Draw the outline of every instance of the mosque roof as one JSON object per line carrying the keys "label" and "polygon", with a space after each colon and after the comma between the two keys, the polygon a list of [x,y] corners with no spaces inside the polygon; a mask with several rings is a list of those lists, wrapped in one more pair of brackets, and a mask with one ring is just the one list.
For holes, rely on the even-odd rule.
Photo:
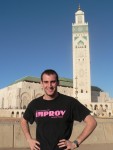
{"label": "mosque roof", "polygon": [[91,90],[94,91],[103,92],[103,90],[96,86],[91,86]]}
{"label": "mosque roof", "polygon": [[30,82],[39,83],[40,82],[40,78],[35,77],[31,76],[27,76],[22,78],[21,78],[12,83],[13,84],[23,81]]}
{"label": "mosque roof", "polygon": [[[29,82],[40,83],[40,78],[35,77],[31,76],[27,76],[25,77],[24,77],[20,79],[17,80],[10,85],[23,81]],[[73,85],[72,79],[64,78],[59,78],[59,85],[66,87],[72,87]]]}
{"label": "mosque roof", "polygon": [[[24,81],[29,82],[40,83],[40,78],[35,77],[31,76],[28,76],[24,77],[20,79],[17,80],[10,85],[12,85],[17,83],[20,82]],[[73,87],[73,80],[68,78],[59,78],[59,85],[65,87]],[[103,90],[96,86],[91,86],[91,91],[96,91],[100,92],[101,91],[102,93]]]}

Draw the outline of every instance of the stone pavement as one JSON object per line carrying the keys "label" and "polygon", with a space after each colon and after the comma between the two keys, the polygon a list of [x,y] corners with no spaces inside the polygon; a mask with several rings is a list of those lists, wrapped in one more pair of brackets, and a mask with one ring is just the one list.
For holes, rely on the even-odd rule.
{"label": "stone pavement", "polygon": [[0,148],[0,150],[31,150],[28,148]]}
{"label": "stone pavement", "polygon": [[0,150],[31,150],[28,148],[0,148]]}
{"label": "stone pavement", "polygon": [[[110,143],[103,143],[101,144],[81,144],[79,148],[77,149],[80,150],[113,150],[113,143],[108,144]],[[0,150],[29,150],[31,149],[25,148],[0,148]]]}

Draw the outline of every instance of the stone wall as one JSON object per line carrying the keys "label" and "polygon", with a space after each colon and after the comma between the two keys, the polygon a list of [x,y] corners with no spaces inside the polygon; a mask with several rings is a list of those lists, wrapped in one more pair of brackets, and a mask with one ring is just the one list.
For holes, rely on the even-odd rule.
{"label": "stone wall", "polygon": [[[26,148],[28,147],[28,143],[27,143],[23,133],[20,126],[20,119],[15,119],[9,120],[5,119],[0,119],[0,148]],[[96,144],[109,143],[113,143],[113,119],[97,119],[97,127],[87,140],[82,143],[84,144]],[[84,126],[84,123],[74,123],[73,134],[72,132],[71,140],[77,139],[76,138],[82,130]],[[31,125],[33,126],[30,125],[30,128],[32,136],[35,138],[35,124]]]}

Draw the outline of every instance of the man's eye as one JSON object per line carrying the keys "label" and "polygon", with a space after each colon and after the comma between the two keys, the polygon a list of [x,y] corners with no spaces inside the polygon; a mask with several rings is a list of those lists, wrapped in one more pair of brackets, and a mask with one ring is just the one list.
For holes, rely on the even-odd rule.
{"label": "man's eye", "polygon": [[56,83],[56,81],[52,81],[52,83]]}
{"label": "man's eye", "polygon": [[48,81],[44,81],[44,83],[48,83]]}

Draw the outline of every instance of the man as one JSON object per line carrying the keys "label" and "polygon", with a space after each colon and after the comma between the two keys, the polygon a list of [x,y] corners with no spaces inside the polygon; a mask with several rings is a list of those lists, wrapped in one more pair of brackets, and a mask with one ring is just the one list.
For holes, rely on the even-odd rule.
{"label": "man", "polygon": [[[31,149],[32,150],[73,150],[77,148],[92,132],[95,128],[97,124],[94,118],[90,115],[90,111],[83,105],[77,100],[71,97],[61,94],[57,91],[57,87],[59,84],[58,75],[55,71],[50,69],[51,70],[45,70],[41,75],[41,84],[44,90],[44,95],[31,101],[28,106],[26,110],[22,119],[21,124],[23,131]],[[79,121],[79,122],[84,121],[86,124],[82,132],[77,138],[75,141],[70,141],[69,139],[71,135],[72,131],[73,125],[74,120]],[[32,124],[35,121],[37,125],[36,134],[36,140],[32,138],[29,129],[28,122]]]}

